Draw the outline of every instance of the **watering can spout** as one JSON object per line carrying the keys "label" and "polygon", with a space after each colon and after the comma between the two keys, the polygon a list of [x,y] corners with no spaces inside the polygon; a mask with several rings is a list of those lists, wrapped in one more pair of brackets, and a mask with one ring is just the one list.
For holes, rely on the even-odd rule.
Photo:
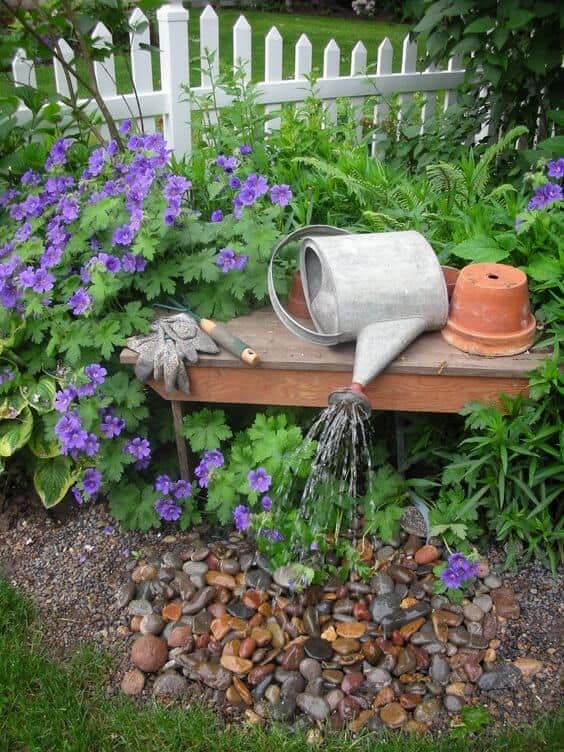
{"label": "watering can spout", "polygon": [[364,387],[391,362],[414,340],[426,329],[425,320],[420,317],[413,317],[372,323],[362,329],[357,338],[353,375],[353,383]]}

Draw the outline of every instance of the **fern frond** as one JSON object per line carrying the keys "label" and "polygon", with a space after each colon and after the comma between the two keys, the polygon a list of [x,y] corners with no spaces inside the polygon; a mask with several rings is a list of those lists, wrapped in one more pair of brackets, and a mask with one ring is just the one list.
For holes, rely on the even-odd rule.
{"label": "fern frond", "polygon": [[391,199],[406,213],[421,209],[425,205],[425,201],[420,197],[410,185],[400,185],[391,192]]}
{"label": "fern frond", "polygon": [[308,166],[327,177],[343,184],[348,193],[356,198],[361,207],[368,206],[375,192],[375,187],[365,181],[348,174],[338,167],[329,163],[314,157],[300,157],[293,158],[292,162],[303,165]]}
{"label": "fern frond", "polygon": [[473,194],[479,198],[483,196],[487,187],[490,177],[490,167],[493,161],[499,154],[510,146],[515,148],[518,139],[529,132],[525,126],[516,126],[509,131],[485,151],[479,160],[473,173],[471,185]]}
{"label": "fern frond", "polygon": [[442,162],[426,166],[426,174],[431,190],[436,193],[441,195],[445,195],[450,204],[455,198],[465,198],[467,194],[463,172],[459,166],[445,162]]}
{"label": "fern frond", "polygon": [[363,217],[369,224],[371,228],[376,232],[383,232],[387,230],[400,230],[405,229],[405,222],[402,221],[382,212],[364,211],[363,213]]}

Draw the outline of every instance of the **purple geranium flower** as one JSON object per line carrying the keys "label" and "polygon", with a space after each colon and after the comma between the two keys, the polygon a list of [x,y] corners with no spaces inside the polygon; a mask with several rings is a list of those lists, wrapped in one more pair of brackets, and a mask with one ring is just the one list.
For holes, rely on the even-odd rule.
{"label": "purple geranium flower", "polygon": [[158,515],[165,521],[175,521],[180,518],[182,511],[180,506],[176,505],[173,501],[166,497],[157,499],[154,508]]}
{"label": "purple geranium flower", "polygon": [[221,222],[223,218],[223,214],[222,210],[218,209],[212,212],[210,219],[210,221],[214,223]]}
{"label": "purple geranium flower", "polygon": [[66,387],[68,388],[58,391],[56,395],[53,403],[56,410],[61,413],[66,413],[76,395],[74,389]]}
{"label": "purple geranium flower", "polygon": [[547,163],[547,173],[550,177],[560,179],[564,177],[564,156],[558,159]]}
{"label": "purple geranium flower", "polygon": [[84,368],[84,372],[92,385],[99,386],[103,384],[107,375],[107,370],[103,367],[98,364],[94,363],[89,365]]}
{"label": "purple geranium flower", "polygon": [[236,157],[232,156],[228,157],[222,154],[217,157],[216,161],[216,165],[223,169],[225,173],[229,174],[233,172],[237,168],[238,164]]}
{"label": "purple geranium flower", "polygon": [[275,185],[270,189],[270,197],[273,204],[277,204],[283,207],[288,205],[289,201],[293,198],[292,192],[289,186],[285,184]]}
{"label": "purple geranium flower", "polygon": [[272,501],[270,497],[266,495],[262,497],[261,503],[262,509],[269,512],[272,508]]}
{"label": "purple geranium flower", "polygon": [[189,498],[192,493],[192,484],[187,481],[180,479],[173,486],[172,490],[172,494],[175,499],[182,499]]}
{"label": "purple geranium flower", "polygon": [[247,155],[251,153],[252,152],[252,148],[247,144],[243,144],[239,146],[239,151],[241,155]]}
{"label": "purple geranium flower", "polygon": [[141,437],[136,437],[125,445],[125,451],[134,457],[138,460],[149,459],[150,457],[150,445],[148,440]]}
{"label": "purple geranium flower", "polygon": [[156,478],[155,482],[154,487],[156,491],[165,494],[169,494],[173,485],[169,476],[167,475],[161,475]]}
{"label": "purple geranium flower", "polygon": [[241,186],[241,180],[236,176],[231,176],[229,179],[228,183],[229,187],[235,190],[238,190]]}
{"label": "purple geranium flower", "polygon": [[88,468],[85,472],[82,481],[82,485],[84,490],[93,497],[99,490],[101,485],[102,473],[94,468]]}
{"label": "purple geranium flower", "polygon": [[234,266],[235,258],[236,254],[232,249],[226,248],[220,249],[216,263],[221,269],[225,273],[231,270]]}
{"label": "purple geranium flower", "polygon": [[251,516],[250,509],[243,505],[238,505],[233,511],[233,518],[236,529],[241,532],[246,530],[250,526],[251,520]]}
{"label": "purple geranium flower", "polygon": [[119,127],[119,130],[120,134],[124,135],[129,133],[131,129],[132,125],[132,123],[131,119],[126,119],[124,120],[123,120]]}
{"label": "purple geranium flower", "polygon": [[66,155],[72,143],[71,139],[60,139],[55,142],[49,154],[45,163],[45,169],[50,170],[56,166],[63,166],[66,162]]}
{"label": "purple geranium flower", "polygon": [[220,450],[216,449],[214,450],[210,450],[205,452],[203,456],[203,461],[209,466],[220,468],[224,463],[224,457]]}
{"label": "purple geranium flower", "polygon": [[463,579],[462,575],[458,572],[449,567],[448,567],[442,571],[440,575],[441,579],[447,588],[458,588],[462,583]]}
{"label": "purple geranium flower", "polygon": [[278,529],[274,528],[263,528],[262,533],[263,537],[270,541],[274,543],[284,541],[285,539]]}
{"label": "purple geranium flower", "polygon": [[122,419],[116,416],[109,415],[105,415],[101,424],[100,425],[100,431],[105,437],[110,439],[119,436],[125,426],[125,420]]}
{"label": "purple geranium flower", "polygon": [[113,234],[111,243],[114,245],[119,245],[126,246],[130,245],[134,238],[134,232],[130,225],[124,225],[117,227]]}
{"label": "purple geranium flower", "polygon": [[248,473],[247,477],[249,485],[252,490],[264,493],[269,490],[272,480],[271,476],[269,476],[263,467],[260,467],[255,470],[252,470]]}
{"label": "purple geranium flower", "polygon": [[552,202],[563,199],[563,191],[561,185],[548,182],[543,185],[536,188],[534,196],[530,200],[528,206],[528,210],[541,210],[545,208]]}
{"label": "purple geranium flower", "polygon": [[85,312],[92,301],[91,297],[88,294],[83,288],[78,288],[67,302],[71,310],[74,315],[79,315]]}

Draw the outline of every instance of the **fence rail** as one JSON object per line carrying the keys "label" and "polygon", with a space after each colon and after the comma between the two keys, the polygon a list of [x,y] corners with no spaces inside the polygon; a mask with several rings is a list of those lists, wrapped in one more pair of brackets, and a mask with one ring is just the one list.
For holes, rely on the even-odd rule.
{"label": "fence rail", "polygon": [[[173,0],[157,10],[161,89],[154,91],[148,19],[137,7],[130,16],[131,68],[134,92],[117,94],[114,55],[110,53],[112,33],[100,22],[92,34],[96,47],[109,50],[105,59],[94,63],[97,84],[111,115],[117,120],[142,117],[145,131],[154,131],[157,119],[162,119],[165,138],[178,158],[189,155],[192,149],[192,113],[203,108],[201,102],[212,96],[212,80],[218,76],[221,51],[219,45],[219,18],[210,4],[206,6],[199,18],[201,71],[200,86],[190,86],[189,31],[189,13],[178,0]],[[347,97],[359,110],[368,96],[400,94],[400,113],[404,114],[409,107],[414,93],[423,93],[425,100],[421,115],[421,132],[437,108],[437,92],[446,92],[440,103],[446,110],[456,102],[456,90],[465,78],[458,58],[450,59],[447,70],[432,68],[417,72],[417,45],[407,35],[402,44],[401,73],[392,73],[393,46],[387,37],[378,47],[374,74],[368,72],[371,64],[366,46],[360,40],[353,48],[349,75],[340,75],[340,49],[334,39],[330,40],[324,50],[322,74],[312,86],[308,80],[312,72],[312,46],[306,34],[302,34],[295,46],[294,76],[290,79],[282,78],[283,38],[274,26],[265,38],[265,79],[256,84],[259,103],[264,105],[268,114],[286,103],[302,102],[312,91],[324,101],[328,118],[336,118],[336,98]],[[233,26],[233,68],[242,71],[244,81],[250,82],[252,74],[252,30],[243,14]],[[37,86],[34,62],[28,59],[23,49],[16,52],[12,65],[13,79],[18,84]],[[53,67],[56,92],[68,99],[71,88],[77,93],[77,82],[75,76],[66,76],[60,61],[54,58]],[[229,105],[232,99],[224,90],[217,90],[214,99],[214,109],[208,117],[217,119],[217,110]],[[381,124],[390,113],[387,101],[379,101],[374,108],[374,123]],[[74,52],[65,40],[59,40],[59,54],[68,62],[74,61]],[[24,122],[32,116],[22,103],[17,112],[18,122]],[[271,130],[279,127],[279,119],[274,117],[265,124]],[[97,113],[96,103],[88,102],[87,113]],[[373,149],[377,150],[378,132],[374,136]]]}

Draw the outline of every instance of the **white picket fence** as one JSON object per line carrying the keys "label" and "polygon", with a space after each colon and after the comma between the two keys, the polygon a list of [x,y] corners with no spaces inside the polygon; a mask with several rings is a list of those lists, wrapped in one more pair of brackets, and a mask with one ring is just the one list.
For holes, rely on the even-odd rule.
{"label": "white picket fence", "polygon": [[[115,119],[138,118],[140,108],[145,131],[153,131],[161,117],[166,141],[179,159],[192,151],[192,112],[201,108],[201,103],[212,94],[211,80],[218,76],[221,51],[219,47],[219,18],[209,4],[200,15],[200,38],[201,78],[199,87],[190,87],[189,32],[189,13],[178,0],[172,0],[157,11],[159,43],[161,89],[154,91],[151,52],[144,46],[150,43],[147,17],[137,8],[130,16],[132,76],[136,93],[117,94],[114,57],[111,53],[102,61],[94,62],[96,80],[109,110]],[[329,118],[336,118],[336,98],[348,97],[358,109],[359,117],[362,104],[367,97],[400,95],[400,111],[405,113],[415,92],[424,93],[425,101],[421,115],[421,131],[435,112],[438,92],[447,92],[441,100],[446,110],[456,101],[456,89],[464,80],[464,71],[456,57],[450,60],[446,71],[429,68],[420,72],[416,71],[417,45],[407,35],[403,42],[401,73],[392,73],[393,47],[388,37],[378,46],[375,73],[367,72],[372,64],[364,43],[358,42],[353,49],[349,75],[340,75],[340,47],[331,39],[324,50],[322,75],[315,81],[314,92],[324,101]],[[258,100],[270,113],[285,103],[301,103],[311,92],[310,82],[306,80],[312,72],[312,46],[306,34],[302,34],[295,46],[294,77],[283,80],[283,38],[274,26],[265,37],[265,80],[257,84]],[[251,27],[244,16],[240,16],[233,28],[233,67],[242,70],[245,81],[251,81],[252,47]],[[33,62],[27,58],[25,51],[19,49],[11,65],[15,83],[36,86],[36,73]],[[56,91],[66,98],[69,94],[69,85],[76,88],[77,82],[72,76],[68,81],[60,61],[53,59]],[[100,49],[105,49],[112,40],[111,32],[100,22],[91,33]],[[374,121],[381,124],[389,114],[389,106],[383,99],[374,108]],[[228,94],[219,89],[214,104],[218,110],[232,101]],[[66,61],[72,62],[75,54],[66,41],[60,40],[60,51]],[[31,112],[22,104],[16,113],[20,122],[30,118]],[[273,129],[278,126],[277,118],[267,121],[267,128]],[[88,111],[96,113],[96,103],[88,102]],[[376,151],[378,138],[376,133],[372,147]]]}

